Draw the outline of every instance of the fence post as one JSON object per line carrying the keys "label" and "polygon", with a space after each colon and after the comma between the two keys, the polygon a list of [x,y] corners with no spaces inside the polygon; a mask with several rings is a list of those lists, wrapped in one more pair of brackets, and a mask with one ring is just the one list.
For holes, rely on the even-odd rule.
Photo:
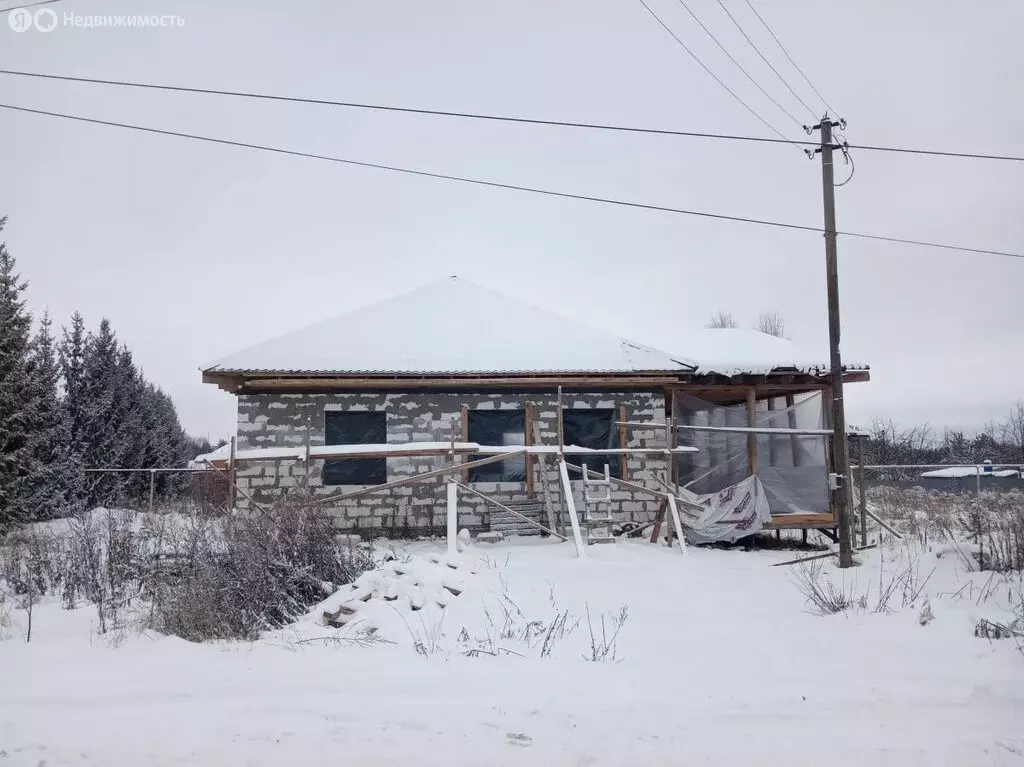
{"label": "fence post", "polygon": [[155,486],[155,478],[156,470],[151,468],[149,471],[149,513],[152,514],[154,510]]}
{"label": "fence post", "polygon": [[229,510],[234,511],[237,500],[237,476],[236,453],[236,437],[232,436],[230,440],[229,475],[230,482],[229,493]]}

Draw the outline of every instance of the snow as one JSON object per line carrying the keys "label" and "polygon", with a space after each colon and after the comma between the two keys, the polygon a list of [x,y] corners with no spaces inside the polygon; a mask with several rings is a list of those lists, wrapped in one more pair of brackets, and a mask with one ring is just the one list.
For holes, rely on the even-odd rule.
{"label": "snow", "polygon": [[[978,474],[978,468],[974,466],[958,466],[933,470],[922,473],[920,477],[933,478],[953,478],[976,477]],[[990,476],[1001,477],[1009,477],[1020,476],[1020,470],[1008,469],[1002,470],[990,470],[986,471],[986,467],[982,466],[980,472],[982,477]]]}
{"label": "snow", "polygon": [[[198,645],[157,635],[96,636],[93,608],[64,611],[54,602],[37,606],[32,644],[22,642],[24,614],[17,610],[0,647],[0,748],[4,765],[91,764],[297,765],[329,760],[362,765],[545,765],[818,764],[883,767],[890,765],[1018,765],[1024,752],[1024,660],[1010,641],[988,641],[972,636],[978,618],[1005,619],[1005,588],[992,585],[988,599],[981,595],[990,574],[964,573],[961,558],[922,552],[921,574],[936,568],[928,585],[933,622],[919,625],[921,602],[890,615],[861,612],[825,617],[810,614],[786,567],[769,567],[794,553],[689,549],[686,555],[637,541],[591,548],[587,560],[575,560],[571,544],[514,539],[448,559],[440,543],[395,544],[395,558],[328,600],[303,621],[251,643]],[[361,647],[322,638],[356,635],[357,628],[327,629],[318,617],[358,590],[367,595],[359,619],[393,644]],[[497,637],[510,620],[514,633],[533,620],[546,623],[563,610],[584,621],[542,658],[539,642]],[[629,612],[617,642],[617,662],[591,663],[587,611],[598,634],[625,605]],[[859,593],[877,587],[882,560],[888,574],[899,549],[863,552],[863,565],[840,576]],[[495,647],[495,654],[464,655],[472,647]]]}
{"label": "snow", "polygon": [[[365,454],[408,453],[421,452],[426,455],[435,455],[442,451],[451,451],[452,442],[407,442],[403,443],[373,443],[354,445],[339,445],[311,446],[309,452],[311,457],[357,456]],[[454,450],[462,455],[478,453],[484,455],[518,452],[526,452],[530,454],[558,454],[558,447],[553,445],[536,445],[532,446],[516,445],[486,446],[472,442],[454,442]],[[277,447],[236,450],[236,461],[252,460],[305,459],[306,448]],[[210,453],[198,456],[191,462],[196,465],[204,465],[208,462],[230,460],[230,449],[222,447]],[[622,454],[622,449],[595,449],[574,445],[565,445],[562,451],[567,454]],[[690,446],[678,446],[669,451],[675,453],[698,452],[698,448]],[[637,449],[630,452],[641,453],[665,453],[664,449]]]}
{"label": "snow", "polygon": [[[827,350],[804,350],[791,342],[752,330],[695,328],[675,330],[672,341],[676,355],[581,323],[454,276],[286,334],[234,353],[205,367],[206,371],[287,372],[366,374],[653,372],[682,373],[693,371],[731,375],[745,372],[763,374],[780,367],[815,373],[829,371]],[[867,369],[865,364],[847,364],[847,369]]]}

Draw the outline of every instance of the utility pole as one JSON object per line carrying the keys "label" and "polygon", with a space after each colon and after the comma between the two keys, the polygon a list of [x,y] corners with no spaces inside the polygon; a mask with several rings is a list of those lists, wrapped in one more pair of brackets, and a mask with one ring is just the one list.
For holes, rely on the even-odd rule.
{"label": "utility pole", "polygon": [[853,552],[850,519],[848,478],[849,472],[849,461],[845,422],[845,413],[840,344],[840,321],[833,157],[832,128],[842,123],[834,123],[826,114],[814,129],[820,129],[824,214],[831,373],[831,421],[833,429],[833,473],[830,478],[833,506],[837,519],[839,538],[839,567],[844,568],[853,566]]}

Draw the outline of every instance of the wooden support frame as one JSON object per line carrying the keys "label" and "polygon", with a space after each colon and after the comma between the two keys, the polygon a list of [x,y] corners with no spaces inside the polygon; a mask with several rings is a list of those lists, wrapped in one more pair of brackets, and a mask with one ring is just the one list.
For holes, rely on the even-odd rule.
{"label": "wooden support frame", "polygon": [[475,467],[482,466],[511,458],[527,455],[525,449],[517,451],[492,455],[486,458],[476,460],[457,466],[446,466],[377,485],[368,486],[358,490],[346,493],[337,493],[320,498],[313,501],[316,505],[348,500],[395,488],[401,487],[428,479],[468,470]]}
{"label": "wooden support frame", "polygon": [[[748,468],[750,475],[757,475],[758,451],[757,435],[753,433],[747,433],[747,440]],[[756,428],[756,413],[757,393],[755,387],[748,387],[746,398],[747,422],[750,428]]]}
{"label": "wooden support frame", "polygon": [[[625,405],[620,404],[618,407],[618,413],[619,417],[618,428],[619,448],[627,448],[629,439],[626,408]],[[622,479],[629,480],[629,470],[627,456],[624,455],[620,463],[620,472]]]}
{"label": "wooden support frame", "polygon": [[[788,412],[787,417],[789,428],[793,430],[797,429],[797,418],[795,410],[795,395],[790,393],[785,395],[785,404]],[[794,467],[802,465],[802,449],[798,435],[794,434],[790,438],[790,445]]]}
{"label": "wooden support frame", "polygon": [[448,477],[446,491],[447,500],[446,509],[446,517],[447,551],[448,556],[456,556],[458,552],[457,538],[458,488],[458,484],[452,477]]}
{"label": "wooden support frame", "polygon": [[541,530],[557,537],[563,541],[568,541],[567,537],[530,519],[514,509],[474,489],[455,480],[450,480],[451,483],[456,485],[465,491],[480,498],[486,502],[494,505]]}
{"label": "wooden support frame", "polygon": [[[774,466],[778,464],[776,438],[774,435],[769,435],[768,441],[769,457],[769,466]],[[770,414],[773,414],[775,410],[775,398],[770,396],[766,398],[766,407]],[[776,426],[774,420],[770,420],[770,426]]]}
{"label": "wooden support frame", "polygon": [[578,558],[582,559],[586,558],[585,545],[583,541],[572,489],[567,470],[565,461],[559,456],[558,463],[558,467],[564,496],[572,530],[573,538],[576,548]]}
{"label": "wooden support frame", "polygon": [[[534,407],[532,402],[526,402],[524,405],[524,443],[527,447],[531,447],[534,441],[533,437]],[[527,497],[531,499],[535,497],[535,462],[528,454],[525,459],[525,475],[526,491]]]}
{"label": "wooden support frame", "polygon": [[228,467],[230,487],[229,488],[229,508],[232,512],[236,507],[238,490],[237,485],[237,462],[236,458],[237,446],[237,438],[233,435],[230,439],[230,454]]}

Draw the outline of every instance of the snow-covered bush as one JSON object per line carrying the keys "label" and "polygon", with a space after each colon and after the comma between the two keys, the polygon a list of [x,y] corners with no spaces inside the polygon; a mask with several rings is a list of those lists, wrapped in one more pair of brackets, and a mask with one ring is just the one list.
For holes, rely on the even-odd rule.
{"label": "snow-covered bush", "polygon": [[100,634],[128,623],[197,641],[209,639],[252,639],[262,630],[285,625],[324,597],[333,584],[350,582],[373,565],[372,557],[364,550],[339,543],[329,518],[297,497],[251,513],[218,517],[153,514],[98,509],[68,520],[28,527],[8,537],[0,549],[0,582],[16,597],[49,595],[60,599],[66,610],[90,603],[96,610]]}
{"label": "snow-covered bush", "polygon": [[255,639],[261,631],[286,625],[324,598],[336,584],[351,582],[374,564],[367,551],[338,542],[330,519],[300,498],[287,498],[265,509],[192,525],[175,547],[173,565],[157,580],[153,602],[153,628],[194,641],[217,639]]}

